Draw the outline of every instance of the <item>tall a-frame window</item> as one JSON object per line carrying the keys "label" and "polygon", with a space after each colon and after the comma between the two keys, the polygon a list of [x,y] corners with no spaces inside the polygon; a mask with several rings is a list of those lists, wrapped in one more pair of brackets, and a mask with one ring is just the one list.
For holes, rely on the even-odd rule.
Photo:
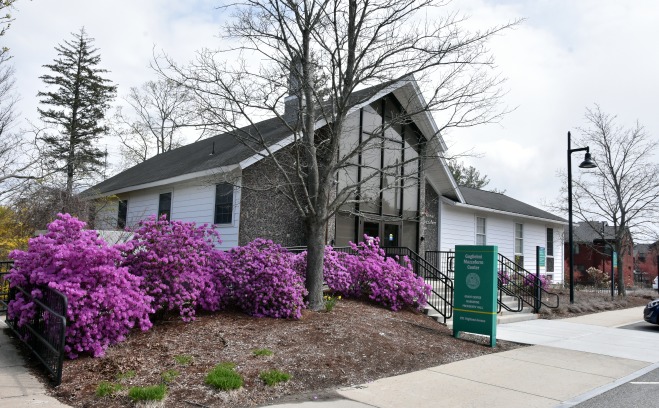
{"label": "tall a-frame window", "polygon": [[380,238],[383,245],[404,246],[417,250],[421,199],[419,158],[425,142],[420,131],[403,110],[395,96],[389,95],[363,107],[347,117],[338,148],[338,159],[343,164],[337,175],[337,193],[350,186],[360,185],[345,201],[336,217],[336,245],[341,246],[362,240],[364,234]]}

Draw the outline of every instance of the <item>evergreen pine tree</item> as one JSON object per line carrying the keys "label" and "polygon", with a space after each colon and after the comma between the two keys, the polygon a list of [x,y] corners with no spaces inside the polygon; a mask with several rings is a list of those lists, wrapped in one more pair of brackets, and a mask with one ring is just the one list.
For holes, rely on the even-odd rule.
{"label": "evergreen pine tree", "polygon": [[53,64],[45,65],[52,73],[40,77],[47,86],[57,87],[47,92],[39,92],[40,103],[47,107],[37,109],[44,123],[57,127],[57,133],[47,135],[41,138],[45,145],[45,153],[56,170],[66,174],[66,193],[68,198],[72,196],[74,182],[96,171],[102,164],[106,153],[97,147],[97,141],[108,128],[102,123],[109,105],[116,93],[116,87],[107,79],[102,76],[107,70],[97,68],[100,61],[98,50],[92,46],[94,40],[88,36],[83,27],[78,34],[72,34],[74,38],[55,47],[58,57]]}

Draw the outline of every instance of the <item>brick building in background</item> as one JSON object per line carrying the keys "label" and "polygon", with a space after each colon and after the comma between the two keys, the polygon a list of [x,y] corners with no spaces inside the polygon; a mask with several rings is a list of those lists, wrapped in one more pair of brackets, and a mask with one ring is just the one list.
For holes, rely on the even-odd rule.
{"label": "brick building in background", "polygon": [[634,272],[638,282],[638,280],[642,280],[646,282],[651,282],[658,274],[657,258],[659,255],[659,241],[652,244],[640,244],[634,245]]}
{"label": "brick building in background", "polygon": [[[574,280],[578,283],[590,283],[590,277],[586,271],[592,267],[604,272],[609,276],[611,270],[612,254],[615,242],[616,231],[613,226],[609,226],[606,222],[591,221],[587,222],[578,222],[573,225],[574,255]],[[622,251],[623,270],[625,286],[633,286],[635,282],[634,273],[633,241],[629,232],[625,241],[626,248]],[[568,226],[565,226],[565,280],[569,282],[569,257]]]}

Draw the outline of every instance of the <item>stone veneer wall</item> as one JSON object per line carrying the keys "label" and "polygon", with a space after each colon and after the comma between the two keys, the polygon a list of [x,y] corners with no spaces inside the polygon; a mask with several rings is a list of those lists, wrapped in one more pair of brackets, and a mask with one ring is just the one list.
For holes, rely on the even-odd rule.
{"label": "stone veneer wall", "polygon": [[425,245],[425,250],[432,251],[437,251],[439,247],[438,242],[438,215],[439,197],[438,195],[430,184],[426,182],[425,195],[425,231],[424,235]]}
{"label": "stone veneer wall", "polygon": [[240,225],[239,232],[239,244],[243,245],[257,238],[265,238],[283,246],[296,246],[305,245],[305,227],[302,219],[293,205],[286,197],[272,189],[272,186],[283,181],[270,160],[261,160],[244,170],[242,179]]}

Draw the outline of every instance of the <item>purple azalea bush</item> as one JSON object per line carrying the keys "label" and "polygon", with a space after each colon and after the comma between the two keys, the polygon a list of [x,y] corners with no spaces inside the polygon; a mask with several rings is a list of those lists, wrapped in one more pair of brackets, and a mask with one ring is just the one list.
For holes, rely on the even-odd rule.
{"label": "purple azalea bush", "polygon": [[294,255],[271,241],[263,239],[257,239],[244,246],[233,248],[227,252],[228,262],[231,272],[225,274],[226,285],[231,294],[232,301],[247,314],[258,317],[293,318],[297,319],[301,318],[301,312],[305,305],[304,298],[307,294],[303,280],[294,268]]}
{"label": "purple azalea bush", "polygon": [[498,278],[502,285],[508,285],[511,281],[510,275],[504,270],[502,269],[501,268],[498,272]]}
{"label": "purple azalea bush", "polygon": [[[332,246],[326,246],[324,252],[323,277],[326,284],[332,292],[345,295],[352,292],[351,287],[353,283],[352,277],[345,265],[345,258],[347,254],[335,251]],[[294,267],[304,281],[306,279],[307,257],[307,250],[295,256],[294,263]]]}
{"label": "purple azalea bush", "polygon": [[[536,281],[536,276],[532,274],[525,274],[523,280],[523,285],[529,287],[533,287]],[[539,285],[542,289],[546,289],[549,284],[548,280],[545,276],[541,275],[539,277],[539,282],[538,280]]]}
{"label": "purple azalea bush", "polygon": [[351,248],[356,251],[356,255],[346,255],[343,259],[344,264],[351,277],[351,282],[344,295],[353,297],[366,296],[371,300],[390,308],[395,311],[399,310],[406,306],[415,306],[422,308],[427,302],[431,288],[424,282],[423,278],[414,275],[409,259],[405,257],[401,260],[397,257],[386,257],[384,251],[379,245],[379,239],[365,236],[365,241],[358,244],[350,243]]}
{"label": "purple azalea bush", "polygon": [[209,311],[215,311],[223,308],[227,293],[220,279],[216,278],[212,264],[215,252],[214,243],[220,242],[219,235],[213,228],[206,225],[198,226],[194,223],[177,221],[169,221],[164,217],[157,219],[153,216],[140,222],[134,232],[134,239],[118,246],[125,254],[122,265],[127,267],[130,273],[142,278],[142,288],[152,299],[155,312],[177,310],[184,321],[194,320],[197,308]]}
{"label": "purple azalea bush", "polygon": [[[67,323],[65,343],[65,351],[69,358],[75,358],[82,353],[89,353],[96,357],[103,355],[108,346],[122,341],[132,328],[137,327],[147,331],[152,325],[149,318],[151,298],[140,290],[141,279],[129,273],[127,268],[119,266],[122,254],[98,237],[94,231],[84,230],[85,223],[68,214],[58,214],[58,218],[49,225],[47,234],[29,239],[27,251],[15,250],[9,255],[16,262],[8,278],[12,286],[20,286],[37,298],[43,297],[39,286],[47,286],[63,293],[68,298]],[[19,292],[15,300],[9,303],[8,315],[10,319],[17,318],[19,327],[25,324],[35,315],[35,305]]]}

